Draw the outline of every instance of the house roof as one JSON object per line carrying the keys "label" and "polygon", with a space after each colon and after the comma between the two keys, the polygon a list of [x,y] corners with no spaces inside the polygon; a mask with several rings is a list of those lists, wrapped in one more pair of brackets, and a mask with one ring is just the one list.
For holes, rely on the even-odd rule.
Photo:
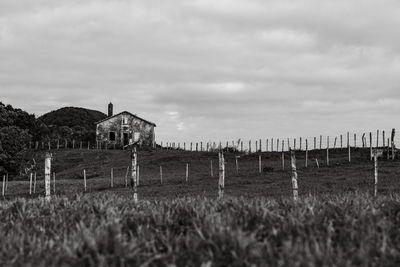
{"label": "house roof", "polygon": [[123,114],[127,114],[133,117],[135,117],[135,118],[152,125],[155,127],[156,127],[156,124],[147,120],[144,119],[138,116],[126,111],[122,111],[124,112],[121,112],[112,116],[106,118],[95,123],[97,124],[101,123],[115,117],[120,115]]}

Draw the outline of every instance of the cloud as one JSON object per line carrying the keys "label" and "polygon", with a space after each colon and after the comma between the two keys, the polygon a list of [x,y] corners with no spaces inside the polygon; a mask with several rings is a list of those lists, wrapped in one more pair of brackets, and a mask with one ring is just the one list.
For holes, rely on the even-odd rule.
{"label": "cloud", "polygon": [[353,131],[366,131],[378,128],[390,128],[394,126],[400,94],[398,87],[400,83],[400,36],[396,33],[400,22],[400,2],[393,0],[341,0],[328,2],[315,0],[250,1],[228,0],[216,1],[206,0],[188,1],[132,0],[93,1],[57,0],[3,0],[0,4],[0,93],[3,101],[39,114],[65,106],[81,106],[106,111],[107,103],[112,100],[117,111],[128,110],[157,123],[157,135],[164,141],[181,141],[195,139],[211,140],[268,137],[284,137]]}

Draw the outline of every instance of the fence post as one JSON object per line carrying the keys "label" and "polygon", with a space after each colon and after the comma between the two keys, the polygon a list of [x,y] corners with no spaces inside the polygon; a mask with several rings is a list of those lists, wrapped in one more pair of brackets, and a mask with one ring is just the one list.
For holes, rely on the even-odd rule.
{"label": "fence post", "polygon": [[305,142],[306,142],[305,146],[306,144],[306,155],[305,158],[306,156],[305,161],[305,166],[307,169],[308,165],[308,140],[307,138]]}
{"label": "fence post", "polygon": [[392,156],[392,160],[396,159],[395,158],[395,145],[394,141],[395,135],[395,130],[393,127],[391,137],[391,142]]}
{"label": "fence post", "polygon": [[266,139],[266,152],[270,151],[269,150],[269,139]]}
{"label": "fence post", "polygon": [[249,140],[249,153],[253,152],[252,151],[251,146],[251,140]]}
{"label": "fence post", "polygon": [[370,158],[371,162],[373,158],[372,149],[372,132],[370,132]]}
{"label": "fence post", "polygon": [[88,191],[87,190],[87,184],[86,175],[86,171],[84,168],[83,172],[84,184],[84,192]]}
{"label": "fence post", "polygon": [[45,158],[45,175],[44,179],[45,185],[45,194],[46,200],[50,200],[51,194],[51,183],[50,185],[51,179],[51,160],[52,156],[50,153],[46,153]]}
{"label": "fence post", "polygon": [[259,172],[261,175],[262,171],[262,158],[260,154],[259,156]]}
{"label": "fence post", "polygon": [[383,148],[386,147],[385,144],[386,139],[385,136],[385,132],[383,129],[382,135],[383,145],[382,146]]}
{"label": "fence post", "polygon": [[35,171],[34,176],[33,192],[35,195],[36,192],[36,186],[37,178],[37,174]]}
{"label": "fence post", "polygon": [[235,160],[236,172],[237,176],[239,173],[239,169],[238,160],[239,156],[235,156]]}
{"label": "fence post", "polygon": [[140,165],[137,165],[137,186],[140,186]]}
{"label": "fence post", "polygon": [[53,172],[53,194],[57,193],[56,192],[56,181],[55,183],[56,179],[56,174],[57,173]]}
{"label": "fence post", "polygon": [[162,166],[160,166],[160,183],[163,184],[163,175]]}
{"label": "fence post", "polygon": [[111,168],[110,175],[110,187],[113,188],[113,181],[114,183],[113,178],[114,178],[113,175],[113,168]]}
{"label": "fence post", "polygon": [[188,183],[189,175],[189,165],[190,164],[186,163],[186,183]]}
{"label": "fence post", "polygon": [[329,158],[329,147],[327,147],[326,152],[326,161],[328,167],[330,165]]}
{"label": "fence post", "polygon": [[379,146],[379,130],[377,130],[377,137],[376,141],[377,139],[376,148],[380,147]]}
{"label": "fence post", "polygon": [[274,138],[271,138],[271,152],[274,152]]}
{"label": "fence post", "polygon": [[296,201],[298,198],[298,187],[297,180],[298,176],[297,173],[296,160],[295,151],[291,150],[291,158],[292,176],[292,181],[293,199]]}
{"label": "fence post", "polygon": [[210,176],[213,177],[214,177],[213,170],[213,162],[211,159],[210,164]]}
{"label": "fence post", "polygon": [[129,165],[128,165],[125,177],[125,187],[128,187],[128,179],[129,169]]}
{"label": "fence post", "polygon": [[284,152],[282,151],[281,159],[282,161],[282,169],[284,172],[285,168],[285,161]]}
{"label": "fence post", "polygon": [[315,158],[315,160],[317,168],[320,168],[319,162],[317,158]]}
{"label": "fence post", "polygon": [[377,194],[378,180],[378,154],[377,150],[375,154],[374,152],[374,195],[376,198]]}
{"label": "fence post", "polygon": [[300,141],[299,145],[299,149],[302,150],[302,137],[300,137],[299,140]]}
{"label": "fence post", "polygon": [[314,150],[316,150],[316,144],[317,140],[316,142],[317,138],[315,136],[314,138]]}
{"label": "fence post", "polygon": [[348,146],[348,160],[350,164],[351,162],[351,146]]}
{"label": "fence post", "polygon": [[131,186],[133,189],[133,196],[135,204],[138,200],[137,189],[137,157],[136,146],[134,145],[132,145],[131,152]]}
{"label": "fence post", "polygon": [[30,181],[29,194],[32,195],[32,187],[33,173],[30,173]]}
{"label": "fence post", "polygon": [[224,189],[225,171],[225,165],[224,156],[222,152],[219,152],[219,182],[218,186],[219,192],[219,198],[222,198],[224,194]]}
{"label": "fence post", "polygon": [[341,133],[340,138],[340,144],[342,150],[343,148],[343,136]]}
{"label": "fence post", "polygon": [[279,151],[279,147],[280,141],[279,143],[279,138],[277,139],[276,148],[277,153]]}
{"label": "fence post", "polygon": [[6,177],[4,174],[3,176],[2,191],[2,195],[4,198],[5,194],[5,185]]}

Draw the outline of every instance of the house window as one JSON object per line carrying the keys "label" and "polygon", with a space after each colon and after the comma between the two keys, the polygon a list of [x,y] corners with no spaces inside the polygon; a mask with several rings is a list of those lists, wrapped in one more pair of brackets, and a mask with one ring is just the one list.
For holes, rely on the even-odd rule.
{"label": "house window", "polygon": [[128,118],[127,117],[123,117],[123,124],[126,124],[124,125],[128,124]]}
{"label": "house window", "polygon": [[115,141],[116,139],[116,133],[111,131],[109,133],[109,141]]}

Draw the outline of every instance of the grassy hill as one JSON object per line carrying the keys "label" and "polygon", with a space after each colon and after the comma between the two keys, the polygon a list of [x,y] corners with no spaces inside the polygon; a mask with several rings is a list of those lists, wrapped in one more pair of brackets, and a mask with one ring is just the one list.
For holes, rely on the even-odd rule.
{"label": "grassy hill", "polygon": [[50,139],[62,139],[86,141],[95,142],[95,123],[107,117],[105,114],[99,111],[82,108],[72,107],[65,107],[60,109],[47,113],[38,118],[38,120],[44,123],[48,127],[48,131]]}
{"label": "grassy hill", "polygon": [[49,126],[67,126],[71,128],[78,126],[82,127],[89,130],[94,128],[95,122],[99,121],[106,118],[106,114],[99,111],[82,108],[74,107],[65,107],[45,114],[38,118],[39,119]]}

